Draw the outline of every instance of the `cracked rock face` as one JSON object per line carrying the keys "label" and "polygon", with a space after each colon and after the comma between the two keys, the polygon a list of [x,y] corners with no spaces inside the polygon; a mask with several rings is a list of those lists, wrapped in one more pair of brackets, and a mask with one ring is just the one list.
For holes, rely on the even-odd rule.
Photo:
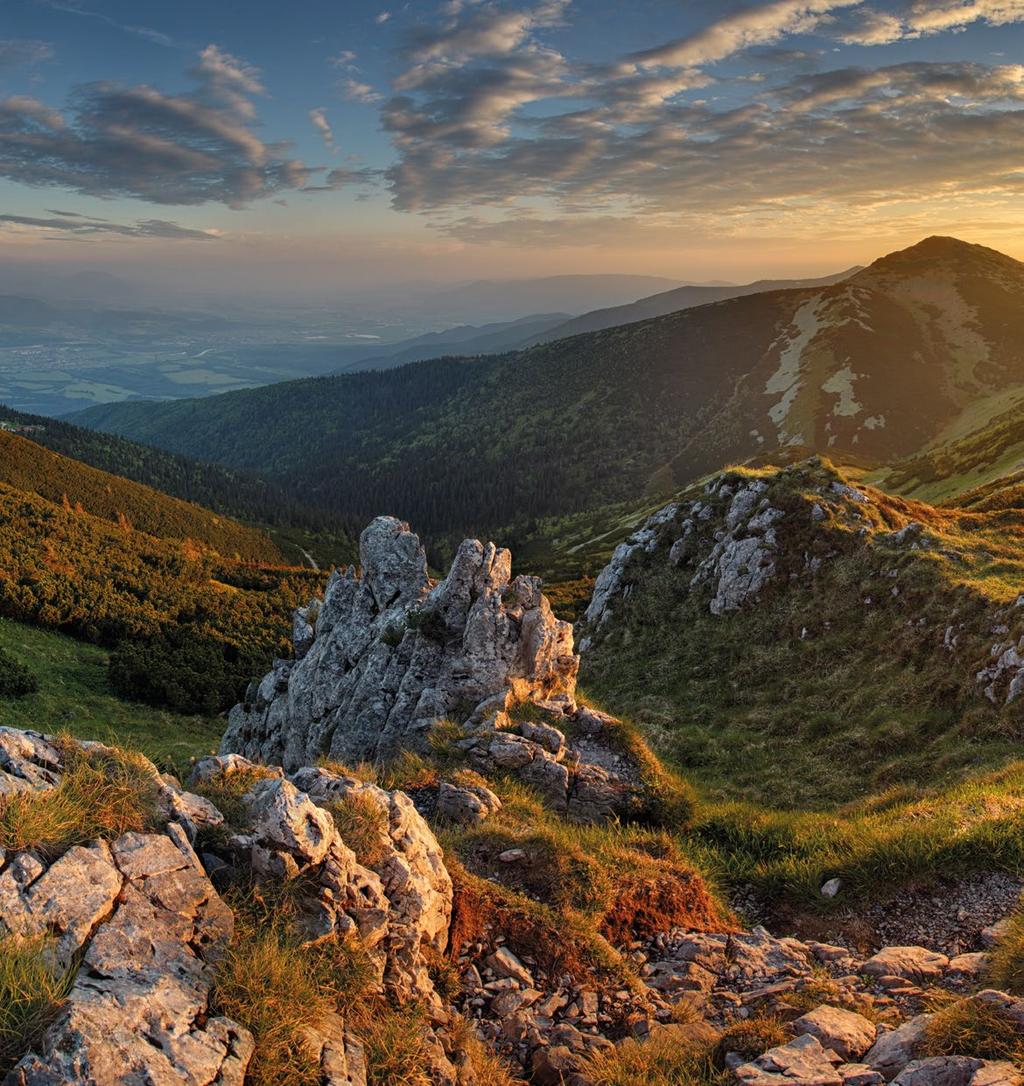
{"label": "cracked rock face", "polygon": [[[244,798],[248,811],[246,832],[230,839],[235,854],[250,864],[257,878],[279,882],[302,878],[306,890],[302,902],[303,924],[310,941],[357,933],[365,946],[374,953],[385,990],[400,1003],[416,998],[435,1006],[439,1003],[427,970],[429,956],[446,950],[453,905],[453,887],[438,841],[407,795],[317,767],[303,767],[288,779],[277,777],[258,781]],[[377,815],[377,839],[367,866],[361,864],[338,830],[328,808],[347,801],[357,802]],[[256,768],[238,755],[205,759],[196,766],[195,776],[200,779]]]}
{"label": "cracked rock face", "polygon": [[[36,1052],[27,1053],[5,1079],[5,1086],[66,1086],[69,1082],[113,1086],[141,1083],[241,1086],[254,1045],[250,1033],[236,1023],[209,1013],[213,963],[232,937],[233,917],[204,872],[181,823],[171,821],[160,833],[127,833],[112,841],[72,847],[47,865],[30,850],[3,856],[0,874],[0,931],[12,935],[52,934],[55,963],[66,970],[80,960],[67,1000]],[[60,781],[60,753],[44,736],[1,729],[0,745],[5,753],[0,774],[0,794],[31,788],[45,791]],[[167,793],[176,792],[180,807],[208,812],[204,803],[163,781]]]}
{"label": "cracked rock face", "polygon": [[407,525],[391,517],[376,518],[360,539],[361,574],[336,572],[329,580],[322,603],[296,618],[296,661],[280,661],[231,713],[221,750],[294,770],[326,756],[344,763],[389,759],[403,749],[423,749],[433,723],[448,717],[461,721],[487,699],[511,694],[519,700],[559,700],[572,706],[579,661],[573,650],[572,626],[555,618],[536,578],[511,575],[510,552],[472,539],[462,542],[447,577],[436,583],[428,577],[423,549]]}

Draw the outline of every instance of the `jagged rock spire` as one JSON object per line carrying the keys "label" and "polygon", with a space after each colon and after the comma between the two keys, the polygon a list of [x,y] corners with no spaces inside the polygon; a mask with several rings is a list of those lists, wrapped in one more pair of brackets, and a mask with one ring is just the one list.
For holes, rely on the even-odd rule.
{"label": "jagged rock spire", "polygon": [[429,578],[422,546],[408,525],[391,517],[377,517],[360,538],[361,572],[334,572],[321,602],[303,610],[296,619],[296,660],[276,662],[273,669],[231,713],[221,749],[291,769],[325,756],[347,763],[388,759],[404,749],[424,749],[430,728],[440,719],[469,720],[482,704],[495,700],[555,702],[572,711],[579,660],[574,651],[571,625],[555,618],[536,577],[512,577],[510,551],[469,539],[461,543],[447,577],[436,583]]}

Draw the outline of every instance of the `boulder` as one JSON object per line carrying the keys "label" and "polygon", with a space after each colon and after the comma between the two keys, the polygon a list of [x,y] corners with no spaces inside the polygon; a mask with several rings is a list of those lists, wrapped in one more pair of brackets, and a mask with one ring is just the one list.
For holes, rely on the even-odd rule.
{"label": "boulder", "polygon": [[459,825],[479,825],[501,808],[501,801],[490,789],[482,785],[459,785],[443,780],[438,789],[436,811],[439,817]]}
{"label": "boulder", "polygon": [[876,1027],[871,1021],[857,1013],[837,1007],[823,1005],[795,1020],[791,1025],[796,1035],[809,1034],[815,1036],[825,1048],[835,1051],[844,1061],[853,1062],[865,1054],[875,1041]]}
{"label": "boulder", "polygon": [[909,1063],[915,1058],[918,1049],[925,1040],[928,1023],[931,1019],[931,1015],[923,1014],[910,1019],[890,1032],[882,1033],[864,1057],[864,1062],[872,1068],[880,1072],[886,1081],[890,1081]]}
{"label": "boulder", "polygon": [[1003,1061],[990,1061],[963,1056],[944,1056],[911,1062],[893,1081],[893,1086],[1020,1086],[1024,1081],[1024,1074],[1010,1063]]}
{"label": "boulder", "polygon": [[949,960],[946,955],[917,946],[894,946],[885,947],[864,963],[862,970],[866,975],[875,977],[888,976],[898,977],[919,984],[938,979],[949,965]]}
{"label": "boulder", "polygon": [[752,1062],[739,1066],[735,1071],[736,1081],[744,1086],[842,1086],[843,1081],[836,1068],[817,1038],[806,1033],[788,1044],[771,1049]]}
{"label": "boulder", "polygon": [[[58,1018],[47,1031],[37,1051],[26,1054],[5,1080],[5,1086],[65,1086],[69,1083],[92,1083],[98,1086],[133,1086],[137,1083],[203,1083],[242,1086],[254,1045],[251,1035],[234,1021],[208,1014],[212,978],[210,967],[232,936],[232,916],[207,879],[184,835],[129,833],[95,852],[116,873],[120,886],[115,906],[88,941],[78,974]],[[63,917],[76,912],[77,900],[72,886],[61,887]],[[95,913],[91,903],[85,904],[80,923],[66,926],[82,930]]]}

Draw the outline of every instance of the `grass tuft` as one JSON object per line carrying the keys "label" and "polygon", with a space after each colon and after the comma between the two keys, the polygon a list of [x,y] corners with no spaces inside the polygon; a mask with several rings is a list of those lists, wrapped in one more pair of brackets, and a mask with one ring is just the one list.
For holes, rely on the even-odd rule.
{"label": "grass tuft", "polygon": [[1024,1037],[1018,1020],[999,1007],[975,998],[954,999],[937,1007],[927,1025],[924,1047],[925,1053],[930,1056],[966,1056],[991,1060],[1006,1060],[1024,1067]]}
{"label": "grass tuft", "polygon": [[61,782],[53,789],[20,793],[0,799],[0,848],[14,852],[32,848],[47,859],[54,859],[74,845],[83,845],[98,839],[113,839],[127,832],[145,830],[155,823],[158,785],[151,766],[142,756],[110,748],[84,750],[72,741],[59,741],[63,764]]}
{"label": "grass tuft", "polygon": [[372,869],[389,854],[388,827],[388,815],[372,797],[359,792],[355,792],[323,806],[330,813],[345,844],[353,850],[359,863]]}
{"label": "grass tuft", "polygon": [[10,1070],[22,1056],[37,1045],[46,1029],[55,1018],[70,987],[73,972],[63,973],[54,968],[52,955],[47,952],[47,941],[41,937],[27,939],[15,936],[0,937],[0,1077]]}
{"label": "grass tuft", "polygon": [[1024,907],[1020,907],[1010,915],[1006,932],[991,951],[988,976],[989,982],[996,988],[1019,995],[1024,995]]}
{"label": "grass tuft", "polygon": [[787,1043],[791,1038],[792,1032],[780,1018],[774,1016],[761,1015],[742,1021],[737,1021],[724,1030],[714,1048],[713,1059],[716,1067],[725,1068],[725,1057],[730,1053],[736,1053],[745,1061],[751,1061],[770,1049]]}
{"label": "grass tuft", "polygon": [[645,1086],[723,1086],[731,1080],[731,1075],[716,1068],[712,1060],[712,1049],[706,1042],[687,1040],[686,1026],[674,1027],[659,1027],[646,1042],[628,1039],[614,1048],[596,1053],[587,1062],[584,1076],[596,1086],[636,1086],[641,1083]]}

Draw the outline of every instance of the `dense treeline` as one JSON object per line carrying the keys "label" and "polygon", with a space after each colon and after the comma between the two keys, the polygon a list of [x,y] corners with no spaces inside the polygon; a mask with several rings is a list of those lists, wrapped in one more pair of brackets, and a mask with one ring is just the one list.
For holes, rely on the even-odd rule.
{"label": "dense treeline", "polygon": [[562,340],[523,351],[474,359],[442,358],[389,371],[304,380],[188,401],[114,404],[90,409],[78,417],[90,425],[262,474],[283,485],[301,486],[308,499],[361,522],[382,511],[398,515],[439,544],[469,531],[483,533],[525,524],[534,518],[556,516],[672,490],[726,460],[750,443],[749,427],[726,411],[742,376],[756,365],[780,318],[778,294],[745,297],[742,322],[726,303]]}
{"label": "dense treeline", "polygon": [[0,483],[0,615],[69,633],[113,648],[111,678],[116,689],[134,698],[187,711],[212,711],[226,708],[239,697],[250,679],[263,671],[275,655],[287,653],[292,610],[322,589],[323,573],[245,563],[222,556],[191,541],[160,539]]}
{"label": "dense treeline", "polygon": [[62,421],[15,411],[0,405],[0,420],[26,430],[26,436],[49,449],[98,469],[153,488],[163,493],[226,515],[275,527],[294,527],[335,535],[351,535],[351,526],[335,515],[318,508],[303,498],[301,488],[286,489],[268,482],[259,476],[144,445],[109,433],[100,433]]}
{"label": "dense treeline", "polygon": [[161,493],[150,487],[115,476],[51,451],[27,438],[0,431],[0,481],[18,490],[36,493],[45,498],[120,524],[128,523],[136,529],[162,538],[195,540],[225,555],[258,561],[283,563],[283,555],[264,533],[185,501]]}

